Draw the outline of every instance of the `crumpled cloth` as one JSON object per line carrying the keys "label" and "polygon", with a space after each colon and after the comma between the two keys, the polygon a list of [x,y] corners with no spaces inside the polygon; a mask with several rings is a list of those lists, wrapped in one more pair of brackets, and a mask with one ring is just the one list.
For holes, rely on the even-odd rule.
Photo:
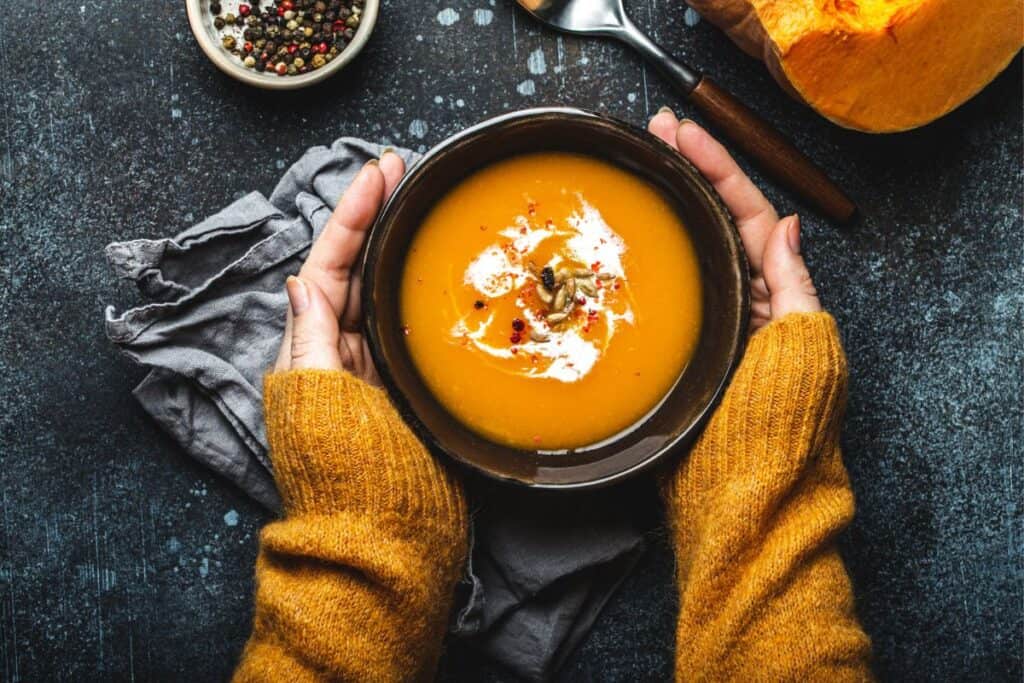
{"label": "crumpled cloth", "polygon": [[[191,456],[223,475],[273,512],[281,509],[273,479],[262,409],[262,376],[277,355],[287,303],[283,285],[287,276],[296,273],[342,193],[365,162],[380,155],[384,148],[359,139],[341,138],[329,147],[313,147],[285,173],[268,199],[255,191],[174,237],[114,243],[106,247],[107,260],[119,277],[135,282],[146,302],[120,314],[106,308],[106,332],[123,353],[151,370],[133,392],[143,407]],[[547,493],[514,488],[471,477],[466,482],[473,514],[473,547],[450,630],[524,678],[539,681],[551,676],[589,629],[606,601],[635,565],[646,544],[622,488],[587,494]],[[410,166],[419,158],[409,150],[396,150]]]}

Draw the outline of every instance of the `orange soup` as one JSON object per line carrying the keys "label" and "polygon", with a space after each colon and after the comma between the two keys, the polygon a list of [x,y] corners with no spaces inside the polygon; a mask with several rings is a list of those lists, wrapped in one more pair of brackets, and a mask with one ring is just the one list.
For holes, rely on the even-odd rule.
{"label": "orange soup", "polygon": [[590,446],[625,430],[651,411],[670,390],[693,354],[701,325],[701,285],[697,257],[683,225],[663,197],[647,182],[602,160],[568,153],[537,153],[512,158],[482,169],[461,182],[432,208],[412,242],[402,276],[401,315],[409,351],[425,382],[442,404],[463,424],[494,442],[529,450],[560,450]]}

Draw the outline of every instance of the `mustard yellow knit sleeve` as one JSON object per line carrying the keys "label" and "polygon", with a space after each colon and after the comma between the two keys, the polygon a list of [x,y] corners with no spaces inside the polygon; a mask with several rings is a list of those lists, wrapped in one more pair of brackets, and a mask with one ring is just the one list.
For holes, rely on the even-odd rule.
{"label": "mustard yellow knit sleeve", "polygon": [[855,616],[851,584],[836,547],[836,535],[851,522],[855,504],[838,445],[847,381],[846,362],[834,321],[827,313],[790,315],[755,333],[722,403],[687,459],[665,480],[663,488],[676,553],[680,610],[677,625],[676,679],[692,681],[870,681],[870,643]]}
{"label": "mustard yellow knit sleeve", "polygon": [[263,529],[256,571],[257,587],[253,631],[235,674],[235,681],[269,681],[289,683],[316,680],[337,680],[361,682],[431,680],[440,652],[454,589],[467,552],[467,510],[459,483],[427,451],[398,416],[382,390],[374,388],[344,372],[303,370],[269,375],[265,381],[266,418],[276,481],[283,499],[285,516]]}

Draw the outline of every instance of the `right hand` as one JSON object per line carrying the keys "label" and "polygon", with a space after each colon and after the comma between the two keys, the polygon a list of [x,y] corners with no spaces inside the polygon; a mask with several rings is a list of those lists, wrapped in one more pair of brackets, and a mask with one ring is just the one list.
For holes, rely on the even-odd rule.
{"label": "right hand", "polygon": [[712,184],[734,217],[749,261],[751,273],[751,333],[789,313],[816,312],[822,310],[815,288],[800,251],[800,221],[796,214],[780,219],[774,208],[721,144],[695,123],[687,119],[679,121],[671,110],[663,108],[650,121],[648,129],[688,159]]}

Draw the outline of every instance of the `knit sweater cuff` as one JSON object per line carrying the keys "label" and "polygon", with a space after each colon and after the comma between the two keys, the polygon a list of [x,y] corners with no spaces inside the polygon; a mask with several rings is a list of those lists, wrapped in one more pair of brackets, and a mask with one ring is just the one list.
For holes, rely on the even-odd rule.
{"label": "knit sweater cuff", "polygon": [[827,312],[789,315],[768,325],[753,335],[743,359],[719,407],[689,456],[670,483],[667,494],[693,498],[718,487],[735,483],[739,478],[764,476],[767,470],[792,472],[806,466],[808,460],[820,452],[827,441],[836,441],[846,397],[847,365],[835,321]]}
{"label": "knit sweater cuff", "polygon": [[408,519],[419,519],[463,532],[466,525],[466,508],[460,484],[447,469],[437,462],[400,418],[382,389],[373,387],[344,371],[295,370],[267,375],[264,382],[265,409],[274,473],[287,514],[328,514],[340,510],[398,515]]}

